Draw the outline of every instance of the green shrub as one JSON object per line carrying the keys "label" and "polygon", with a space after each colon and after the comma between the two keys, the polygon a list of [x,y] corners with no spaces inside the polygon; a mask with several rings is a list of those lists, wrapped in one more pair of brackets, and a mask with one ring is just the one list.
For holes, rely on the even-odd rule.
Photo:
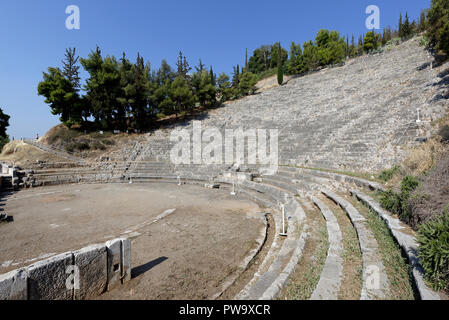
{"label": "green shrub", "polygon": [[398,215],[403,222],[409,223],[412,215],[412,213],[408,206],[408,201],[412,192],[418,187],[419,183],[418,178],[409,175],[404,177],[401,183],[401,193],[399,194],[391,190],[382,193],[380,199],[380,203],[383,208],[393,213]]}
{"label": "green shrub", "polygon": [[272,68],[265,71],[261,72],[257,74],[257,80],[259,81],[269,77],[273,76],[277,74],[277,68]]}
{"label": "green shrub", "polygon": [[402,195],[406,195],[409,194],[417,188],[419,184],[419,182],[417,178],[413,176],[409,175],[408,175],[404,177],[401,183],[401,191]]}
{"label": "green shrub", "polygon": [[78,130],[69,129],[65,127],[58,127],[48,136],[48,140],[47,140],[49,144],[53,144],[59,141],[68,143],[72,142],[75,138],[81,135],[81,132],[77,131]]}
{"label": "green shrub", "polygon": [[95,141],[91,143],[90,146],[93,149],[102,150],[106,150],[106,146],[104,145],[99,141]]}
{"label": "green shrub", "polygon": [[442,138],[443,142],[449,142],[449,125],[444,125],[446,126],[441,127],[439,131],[439,134]]}
{"label": "green shrub", "polygon": [[88,142],[83,141],[81,142],[77,142],[69,143],[65,148],[67,152],[81,151],[90,149],[90,146]]}
{"label": "green shrub", "polygon": [[402,205],[401,204],[401,199],[400,195],[399,195],[390,189],[385,192],[382,193],[380,197],[380,203],[383,208],[395,214],[400,214]]}
{"label": "green shrub", "polygon": [[411,210],[408,206],[408,199],[409,199],[412,192],[418,187],[419,183],[418,179],[416,177],[408,175],[404,177],[401,183],[401,211],[399,215],[400,219],[408,223],[410,221],[412,214]]}
{"label": "green shrub", "polygon": [[107,138],[111,136],[112,136],[112,132],[108,131],[104,131],[102,135],[99,131],[95,132],[89,134],[90,138],[96,139]]}
{"label": "green shrub", "polygon": [[421,226],[418,231],[419,255],[423,267],[426,274],[426,278],[431,282],[435,290],[442,290],[449,291],[449,210],[445,210],[444,213],[433,220],[426,223]]}
{"label": "green shrub", "polygon": [[103,144],[108,146],[115,145],[115,141],[114,140],[104,139],[100,141],[103,143]]}
{"label": "green shrub", "polygon": [[429,38],[425,35],[420,39],[419,46],[424,47],[428,47],[428,46],[430,42]]}
{"label": "green shrub", "polygon": [[393,176],[399,171],[400,167],[398,166],[394,166],[393,168],[386,170],[382,171],[379,175],[378,178],[383,181],[386,182],[392,179]]}

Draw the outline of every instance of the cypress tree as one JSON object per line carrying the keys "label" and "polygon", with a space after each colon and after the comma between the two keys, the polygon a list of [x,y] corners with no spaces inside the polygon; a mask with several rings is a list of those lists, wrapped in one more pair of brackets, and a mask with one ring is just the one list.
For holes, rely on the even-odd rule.
{"label": "cypress tree", "polygon": [[409,38],[411,34],[411,26],[409,20],[408,14],[406,11],[405,21],[402,27],[402,32],[404,40],[405,39]]}
{"label": "cypress tree", "polygon": [[349,56],[349,47],[350,49],[349,44],[349,37],[347,34],[346,41],[345,55],[347,59]]}
{"label": "cypress tree", "polygon": [[234,88],[238,88],[239,84],[239,80],[240,74],[239,70],[239,66],[237,63],[237,67],[233,67],[234,72],[233,70],[232,87]]}
{"label": "cypress tree", "polygon": [[283,83],[283,70],[282,61],[281,46],[279,42],[278,60],[277,69],[277,80],[279,85],[282,85]]}
{"label": "cypress tree", "polygon": [[210,68],[210,79],[211,83],[214,87],[216,86],[216,82],[215,77],[212,66]]}
{"label": "cypress tree", "polygon": [[418,25],[419,32],[421,32],[425,31],[427,26],[426,23],[426,15],[425,11],[421,11],[419,22],[419,27]]}
{"label": "cypress tree", "polygon": [[246,47],[245,58],[245,72],[248,72],[248,54],[247,49]]}

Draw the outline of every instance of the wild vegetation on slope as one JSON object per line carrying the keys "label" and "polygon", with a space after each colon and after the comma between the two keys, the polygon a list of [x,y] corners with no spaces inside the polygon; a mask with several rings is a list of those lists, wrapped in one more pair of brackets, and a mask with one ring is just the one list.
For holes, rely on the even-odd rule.
{"label": "wild vegetation on slope", "polygon": [[[402,179],[399,192],[394,190],[394,182],[392,188],[381,194],[380,201],[384,208],[396,214],[406,223],[418,232],[420,247],[420,257],[428,279],[436,290],[443,290],[449,292],[449,201],[449,142],[446,136],[446,126],[442,126],[443,129],[439,131],[440,138],[433,138],[422,146],[422,150],[425,154],[425,158],[419,156],[420,152],[415,152],[414,159],[426,164],[419,167],[409,166],[417,161],[409,160],[402,164],[382,172],[379,177],[385,181]],[[436,145],[439,151],[435,153]],[[425,160],[430,156],[432,160]],[[412,171],[416,175],[409,175]],[[427,148],[430,144],[432,149]]]}

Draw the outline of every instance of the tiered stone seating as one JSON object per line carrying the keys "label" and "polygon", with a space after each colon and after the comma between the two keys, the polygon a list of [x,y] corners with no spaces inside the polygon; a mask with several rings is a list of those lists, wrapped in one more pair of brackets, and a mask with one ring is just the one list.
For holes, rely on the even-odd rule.
{"label": "tiered stone seating", "polygon": [[[265,184],[271,184],[297,194],[299,198],[304,197],[310,198],[318,207],[327,221],[329,241],[330,245],[327,258],[319,281],[310,299],[337,299],[341,274],[341,259],[342,242],[338,224],[332,212],[320,199],[323,194],[342,208],[350,219],[357,233],[363,261],[363,275],[362,290],[360,294],[360,299],[386,299],[390,297],[389,292],[390,285],[381,256],[376,240],[365,219],[352,204],[347,201],[342,195],[354,195],[358,200],[383,218],[395,239],[409,259],[413,272],[413,278],[420,298],[425,300],[432,299],[440,299],[439,295],[428,288],[423,279],[424,275],[417,256],[417,242],[405,225],[381,208],[375,200],[365,194],[364,190],[370,191],[383,189],[381,185],[367,180],[334,173],[315,170],[289,167],[285,167],[274,176],[258,178]],[[373,266],[376,266],[380,276],[380,288],[370,288],[367,278],[372,271]],[[299,183],[303,179],[303,184]]]}
{"label": "tiered stone seating", "polygon": [[[326,220],[329,247],[320,278],[309,298],[314,299],[338,299],[343,270],[342,261],[343,242],[341,229],[335,214],[326,204],[323,194],[341,207],[349,218],[357,235],[362,256],[363,272],[360,299],[386,299],[393,284],[389,283],[379,246],[364,217],[345,197],[351,193],[385,219],[398,242],[409,255],[415,281],[422,299],[439,299],[426,285],[416,255],[416,239],[401,232],[397,222],[372,199],[364,195],[363,190],[384,190],[383,186],[375,182],[333,172],[337,169],[368,171],[372,172],[394,165],[404,157],[403,144],[413,145],[418,134],[415,111],[420,107],[422,117],[437,119],[445,110],[443,102],[432,99],[438,89],[432,88],[436,75],[433,70],[418,68],[427,62],[426,52],[418,44],[418,40],[414,39],[390,51],[379,55],[359,58],[348,62],[345,66],[321,71],[308,76],[291,80],[287,85],[236,101],[210,112],[202,121],[202,128],[213,127],[221,130],[241,127],[245,129],[279,129],[279,168],[275,175],[260,175],[260,166],[241,166],[237,171],[229,165],[174,165],[170,160],[170,152],[174,144],[170,139],[170,131],[177,128],[192,129],[192,121],[148,134],[145,142],[137,142],[111,154],[109,160],[86,167],[81,165],[75,168],[63,169],[51,168],[36,170],[33,177],[44,184],[63,182],[120,182],[131,183],[158,182],[216,184],[231,190],[233,184],[236,192],[273,211],[276,235],[263,261],[252,278],[235,298],[240,299],[271,299],[279,297],[301,258],[309,236],[307,219],[301,204],[312,200]],[[372,288],[368,283],[369,271],[375,266],[380,276],[379,288]],[[282,222],[281,205],[285,205],[287,233],[285,238],[280,235]],[[331,169],[327,171],[294,167],[298,165],[311,168]]]}
{"label": "tiered stone seating", "polygon": [[[403,145],[416,144],[415,138],[434,128],[420,126],[424,133],[418,133],[417,116],[417,109],[421,109],[421,118],[427,120],[440,118],[446,111],[443,101],[434,101],[433,98],[439,89],[432,85],[439,80],[435,70],[418,68],[429,61],[425,49],[420,47],[416,38],[392,50],[382,54],[348,61],[345,66],[321,71],[311,75],[291,80],[287,85],[236,101],[210,112],[201,119],[202,128],[212,127],[220,130],[237,128],[250,129],[279,129],[279,163],[312,167],[346,170],[376,171],[393,166],[404,157]],[[170,142],[170,129],[158,130],[148,137],[143,152],[147,157],[160,161],[169,161],[169,153],[174,143]],[[187,121],[171,129],[192,129],[192,121]]]}

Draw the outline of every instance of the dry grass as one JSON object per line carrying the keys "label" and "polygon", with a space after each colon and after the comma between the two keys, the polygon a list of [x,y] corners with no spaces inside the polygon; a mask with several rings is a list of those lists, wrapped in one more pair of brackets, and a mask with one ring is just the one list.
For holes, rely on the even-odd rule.
{"label": "dry grass", "polygon": [[0,161],[4,161],[15,165],[22,166],[26,166],[34,163],[38,160],[42,161],[55,162],[66,162],[67,160],[63,158],[44,152],[19,140],[15,140],[5,145],[1,154],[0,155]]}
{"label": "dry grass", "polygon": [[346,197],[354,206],[368,221],[368,225],[373,233],[378,245],[390,284],[390,295],[386,299],[393,300],[414,300],[415,298],[410,265],[408,263],[408,259],[403,255],[401,247],[396,242],[386,224],[376,213],[370,210],[355,199],[351,197]]}
{"label": "dry grass", "polygon": [[404,176],[408,175],[421,176],[425,174],[435,166],[437,162],[441,160],[449,151],[449,145],[442,143],[440,137],[433,137],[426,142],[421,144],[420,145],[406,150],[406,159],[398,165],[399,169],[387,183],[385,183],[386,187],[391,188],[395,188],[399,186]]}

